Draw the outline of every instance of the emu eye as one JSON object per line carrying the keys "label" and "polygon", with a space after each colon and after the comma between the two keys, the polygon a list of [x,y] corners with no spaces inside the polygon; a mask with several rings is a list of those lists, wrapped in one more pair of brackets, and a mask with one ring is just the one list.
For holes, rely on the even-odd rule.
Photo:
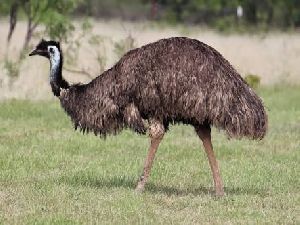
{"label": "emu eye", "polygon": [[50,46],[49,51],[50,53],[54,53],[54,49],[51,47]]}

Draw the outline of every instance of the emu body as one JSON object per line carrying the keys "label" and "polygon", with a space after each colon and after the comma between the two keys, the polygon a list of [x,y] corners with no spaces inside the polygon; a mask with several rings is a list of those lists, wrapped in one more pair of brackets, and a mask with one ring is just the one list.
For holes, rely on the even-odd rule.
{"label": "emu body", "polygon": [[[197,40],[181,37],[176,38],[163,39],[128,52],[111,68],[87,84],[80,84],[70,85],[61,77],[63,60],[59,43],[51,41],[42,40],[36,48],[30,55],[38,54],[50,58],[50,83],[54,94],[60,99],[61,105],[70,117],[76,127],[85,132],[93,131],[96,135],[104,136],[111,134],[116,134],[124,128],[129,128],[141,134],[145,134],[148,129],[151,140],[149,151],[144,167],[144,171],[137,185],[137,190],[143,190],[149,176],[155,153],[162,139],[170,124],[179,123],[189,124],[195,127],[196,132],[202,141],[210,163],[215,185],[216,195],[224,195],[223,185],[211,142],[210,127],[213,126],[225,130],[229,137],[248,137],[254,139],[260,139],[264,137],[267,127],[267,116],[261,100],[246,83],[225,58],[213,48]],[[148,120],[148,127],[144,124]]]}

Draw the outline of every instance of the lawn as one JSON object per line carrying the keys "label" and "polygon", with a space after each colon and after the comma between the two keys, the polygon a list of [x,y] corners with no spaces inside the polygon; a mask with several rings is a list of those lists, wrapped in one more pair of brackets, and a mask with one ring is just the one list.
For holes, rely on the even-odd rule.
{"label": "lawn", "polygon": [[269,116],[269,132],[263,141],[235,140],[228,140],[222,131],[213,130],[213,141],[225,186],[226,196],[222,198],[213,197],[212,178],[207,160],[200,141],[190,126],[173,126],[165,137],[158,151],[149,182],[144,193],[140,194],[134,192],[135,184],[142,170],[149,142],[147,136],[140,136],[125,130],[119,135],[104,140],[91,134],[85,135],[73,130],[71,122],[61,108],[58,101],[41,101],[37,102],[16,100],[0,101],[0,223],[9,224],[300,224],[300,218],[300,87],[272,87],[259,90],[259,94],[263,97]]}

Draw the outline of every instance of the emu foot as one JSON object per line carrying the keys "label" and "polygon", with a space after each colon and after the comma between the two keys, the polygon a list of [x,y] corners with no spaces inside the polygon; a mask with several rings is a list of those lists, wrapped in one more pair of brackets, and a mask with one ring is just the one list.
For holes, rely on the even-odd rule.
{"label": "emu foot", "polygon": [[143,173],[139,178],[137,184],[136,189],[135,187],[135,192],[140,193],[142,193],[144,191],[146,182],[147,181],[147,177],[146,179]]}
{"label": "emu foot", "polygon": [[216,189],[215,194],[216,197],[222,197],[226,194],[225,193],[223,188],[219,189]]}
{"label": "emu foot", "polygon": [[146,185],[139,183],[138,183],[135,189],[135,192],[138,193],[142,193],[144,191],[145,187],[144,186]]}
{"label": "emu foot", "polygon": [[145,187],[145,182],[146,184],[144,177],[144,175],[142,175],[139,179],[137,185],[135,189],[135,192],[140,193],[142,193],[144,191]]}

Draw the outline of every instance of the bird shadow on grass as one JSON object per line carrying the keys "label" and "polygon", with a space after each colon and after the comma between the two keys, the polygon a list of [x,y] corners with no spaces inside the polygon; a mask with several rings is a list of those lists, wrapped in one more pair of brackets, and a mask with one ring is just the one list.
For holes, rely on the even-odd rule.
{"label": "bird shadow on grass", "polygon": [[[137,183],[137,179],[130,177],[123,176],[107,177],[92,176],[87,174],[83,176],[81,175],[68,176],[62,177],[57,182],[67,184],[73,186],[83,186],[95,188],[121,188],[130,189],[134,190]],[[145,188],[145,192],[156,194],[164,194],[168,196],[181,196],[192,195],[196,196],[203,195],[210,195],[214,196],[214,187],[205,187],[203,186],[182,188],[162,185],[156,184],[149,182]],[[234,195],[254,195],[262,197],[268,196],[268,191],[264,189],[260,189],[252,187],[225,187],[225,192],[227,196]]]}

